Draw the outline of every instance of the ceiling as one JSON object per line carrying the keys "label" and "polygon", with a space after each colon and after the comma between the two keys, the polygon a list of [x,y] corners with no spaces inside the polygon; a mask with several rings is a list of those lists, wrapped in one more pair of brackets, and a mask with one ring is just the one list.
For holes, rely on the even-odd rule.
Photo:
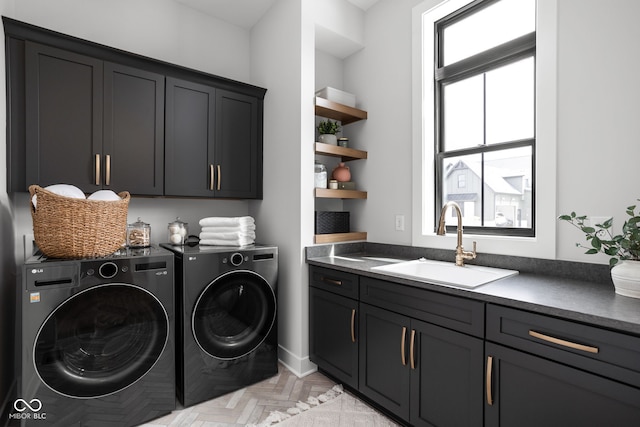
{"label": "ceiling", "polygon": [[[249,29],[262,18],[262,17],[277,0],[174,0],[199,11],[225,21],[244,28]],[[346,0],[364,11],[365,11],[380,0]]]}

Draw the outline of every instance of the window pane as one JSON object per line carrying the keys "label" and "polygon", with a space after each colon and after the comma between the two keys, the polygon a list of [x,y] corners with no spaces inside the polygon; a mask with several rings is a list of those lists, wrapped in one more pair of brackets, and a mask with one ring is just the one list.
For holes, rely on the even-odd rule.
{"label": "window pane", "polygon": [[525,139],[534,137],[534,57],[530,57],[486,73],[486,140],[487,144]]}
{"label": "window pane", "polygon": [[[463,225],[472,226],[530,228],[531,224],[531,192],[532,146],[523,147],[479,154],[445,158],[442,167],[442,184],[443,204],[449,201],[455,201],[460,206],[463,213]],[[447,212],[446,225],[457,226],[457,218],[454,212]],[[484,196],[484,214],[482,215],[482,200]],[[458,185],[462,180],[466,184],[462,187]],[[484,171],[482,166],[484,161]]]}
{"label": "window pane", "polygon": [[484,153],[485,175],[485,208],[484,215],[485,221],[484,226],[491,227],[508,227],[527,228],[531,227],[531,209],[532,193],[531,189],[532,146]]}
{"label": "window pane", "polygon": [[535,0],[502,0],[444,29],[444,66],[448,65],[531,32],[535,31]]}
{"label": "window pane", "polygon": [[484,143],[484,75],[479,75],[447,85],[443,87],[444,109],[443,115],[444,119],[444,150],[446,151],[476,146]]}
{"label": "window pane", "polygon": [[[450,201],[455,201],[460,207],[463,214],[463,225],[470,226],[480,226],[481,224],[481,172],[480,168],[481,160],[481,154],[453,157],[443,159],[442,171],[443,195],[443,204]],[[446,217],[446,225],[457,226],[457,217],[454,209],[450,209]],[[458,184],[462,180],[466,184],[460,188]]]}

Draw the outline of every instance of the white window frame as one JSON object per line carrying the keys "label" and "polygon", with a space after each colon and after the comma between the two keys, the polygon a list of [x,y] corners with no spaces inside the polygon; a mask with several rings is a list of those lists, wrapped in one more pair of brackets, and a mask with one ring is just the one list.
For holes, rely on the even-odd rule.
{"label": "white window frame", "polygon": [[[551,259],[556,259],[556,238],[557,216],[556,200],[557,130],[557,0],[537,0],[536,35],[536,171],[537,187],[536,194],[535,237],[524,237],[465,234],[463,245],[471,249],[471,241],[477,241],[477,252]],[[412,134],[413,158],[412,223],[412,246],[448,249],[454,249],[456,245],[456,233],[439,236],[435,233],[434,130],[434,63],[433,24],[473,0],[426,0],[413,8],[412,15],[412,95]]]}

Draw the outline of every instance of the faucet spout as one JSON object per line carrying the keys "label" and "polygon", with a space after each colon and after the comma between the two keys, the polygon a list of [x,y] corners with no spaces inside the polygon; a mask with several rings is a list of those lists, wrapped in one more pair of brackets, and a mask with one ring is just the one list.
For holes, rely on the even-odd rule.
{"label": "faucet spout", "polygon": [[462,215],[461,209],[457,203],[453,201],[449,201],[442,208],[438,227],[437,231],[437,235],[446,235],[446,230],[445,219],[448,208],[451,207],[455,210],[457,217],[457,233],[456,260],[455,262],[457,266],[464,266],[464,260],[476,259],[476,241],[473,242],[473,252],[464,251],[462,243],[463,234]]}

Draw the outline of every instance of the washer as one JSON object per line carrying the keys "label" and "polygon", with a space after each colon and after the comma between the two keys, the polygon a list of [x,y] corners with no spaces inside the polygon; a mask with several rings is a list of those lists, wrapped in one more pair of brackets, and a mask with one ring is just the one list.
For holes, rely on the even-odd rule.
{"label": "washer", "polygon": [[270,377],[277,374],[277,317],[276,288],[278,269],[278,252],[276,247],[270,246],[225,247],[211,246],[178,246],[162,245],[175,252],[176,259],[177,355],[176,379],[178,400],[186,407],[230,392]]}
{"label": "washer", "polygon": [[10,418],[21,421],[22,425],[46,426],[133,426],[169,413],[175,408],[174,271],[173,253],[158,247],[120,251],[110,257],[79,260],[57,260],[34,256],[25,262],[21,271],[18,326],[21,343],[17,359],[20,369],[19,391]]}

